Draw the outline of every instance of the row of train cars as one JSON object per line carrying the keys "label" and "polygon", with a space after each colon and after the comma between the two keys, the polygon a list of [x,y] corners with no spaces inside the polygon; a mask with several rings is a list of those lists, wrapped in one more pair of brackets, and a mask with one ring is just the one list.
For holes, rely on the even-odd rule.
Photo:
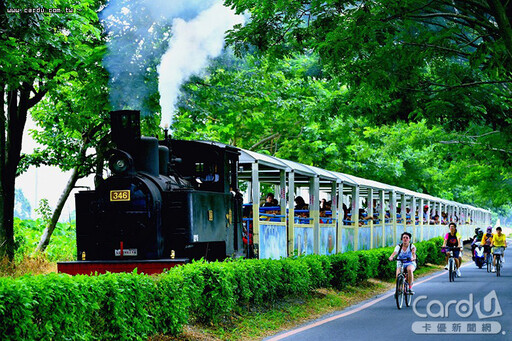
{"label": "row of train cars", "polygon": [[[202,258],[213,260],[235,257],[278,258],[295,254],[330,254],[352,250],[367,249],[395,244],[404,230],[412,233],[414,241],[428,239],[446,232],[447,226],[421,219],[401,219],[398,212],[404,208],[428,217],[445,212],[448,221],[457,221],[462,237],[469,237],[475,227],[482,227],[490,223],[490,211],[442,199],[350,175],[330,171],[214,142],[177,140],[166,137],[162,140],[152,137],[140,136],[140,112],[131,110],[111,111],[111,138],[116,148],[110,151],[108,163],[111,175],[93,190],[81,191],[75,195],[76,211],[77,261],[58,263],[58,272],[78,274],[131,271],[135,268],[144,273],[157,273],[176,265]],[[260,184],[265,184],[276,192],[277,207],[261,207]],[[331,202],[330,219],[321,218],[320,195]],[[309,209],[295,212],[295,198],[300,195],[308,199]],[[359,214],[363,207],[375,219],[365,219]]]}

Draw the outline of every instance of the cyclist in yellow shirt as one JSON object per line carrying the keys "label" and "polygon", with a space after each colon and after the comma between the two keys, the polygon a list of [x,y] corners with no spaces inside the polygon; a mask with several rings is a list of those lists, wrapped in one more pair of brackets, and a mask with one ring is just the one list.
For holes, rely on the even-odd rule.
{"label": "cyclist in yellow shirt", "polygon": [[494,247],[493,252],[493,267],[491,271],[495,273],[496,253],[500,253],[502,257],[502,260],[504,260],[504,248],[508,247],[507,246],[505,233],[504,235],[502,232],[502,228],[500,227],[496,227],[496,233],[494,233],[492,239],[491,246]]}

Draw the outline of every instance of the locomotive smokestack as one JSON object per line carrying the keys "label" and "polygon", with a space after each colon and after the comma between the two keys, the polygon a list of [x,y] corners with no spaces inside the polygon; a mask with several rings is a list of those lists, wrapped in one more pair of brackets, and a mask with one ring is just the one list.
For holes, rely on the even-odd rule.
{"label": "locomotive smokestack", "polygon": [[119,110],[119,111],[110,111],[111,123],[112,141],[116,144],[117,148],[125,151],[130,152],[136,141],[140,140],[141,136],[140,125],[140,112],[135,110]]}

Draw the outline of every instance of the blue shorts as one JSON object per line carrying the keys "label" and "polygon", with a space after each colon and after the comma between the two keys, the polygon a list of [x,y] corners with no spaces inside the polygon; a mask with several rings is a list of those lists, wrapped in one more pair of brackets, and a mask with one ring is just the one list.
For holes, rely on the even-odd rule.
{"label": "blue shorts", "polygon": [[496,254],[503,255],[505,248],[502,246],[497,246],[496,248],[496,245],[493,249],[493,254],[496,255]]}
{"label": "blue shorts", "polygon": [[[461,250],[452,250],[453,254],[454,259],[455,258],[459,258],[459,255]],[[449,252],[447,248],[446,251],[442,251],[445,252],[448,257],[448,252]],[[485,253],[485,248],[484,251]]]}
{"label": "blue shorts", "polygon": [[[407,262],[402,262],[402,266],[406,271],[409,266],[412,266],[412,271],[416,271],[414,270],[418,267],[417,266],[415,261],[411,261]],[[399,266],[398,263],[397,261],[397,263],[397,270]]]}

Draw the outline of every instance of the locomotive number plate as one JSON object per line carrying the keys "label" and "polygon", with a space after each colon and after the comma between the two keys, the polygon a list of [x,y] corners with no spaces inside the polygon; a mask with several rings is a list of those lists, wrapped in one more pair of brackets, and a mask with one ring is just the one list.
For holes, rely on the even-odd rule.
{"label": "locomotive number plate", "polygon": [[110,193],[110,200],[111,202],[118,201],[130,201],[130,190],[111,190]]}

